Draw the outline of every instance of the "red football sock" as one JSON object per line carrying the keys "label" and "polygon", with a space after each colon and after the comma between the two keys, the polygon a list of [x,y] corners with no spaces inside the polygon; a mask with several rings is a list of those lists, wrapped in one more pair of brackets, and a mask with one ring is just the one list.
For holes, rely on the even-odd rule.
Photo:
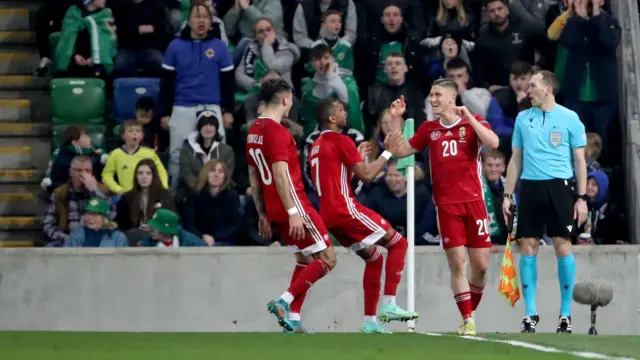
{"label": "red football sock", "polygon": [[382,270],[384,261],[382,255],[376,247],[374,251],[369,259],[365,260],[365,268],[363,278],[364,300],[364,316],[376,316],[380,294]]}
{"label": "red football sock", "polygon": [[292,283],[287,291],[293,295],[294,299],[301,296],[306,293],[311,286],[317,281],[326,275],[331,269],[322,259],[315,259],[304,269],[301,272],[297,279]]}
{"label": "red football sock", "polygon": [[471,318],[472,308],[471,296],[470,292],[462,292],[454,296],[455,300],[464,321],[465,319]]}
{"label": "red football sock", "polygon": [[391,239],[385,247],[389,250],[388,251],[385,267],[385,278],[384,295],[389,296],[395,296],[397,291],[398,286],[401,280],[402,274],[405,264],[405,260],[408,243],[405,237],[403,237],[399,232],[395,232]]}
{"label": "red football sock", "polygon": [[[290,312],[299,314],[301,310],[303,304],[306,297],[306,292],[297,297],[293,300],[290,306]],[[309,264],[301,262],[297,262],[291,279],[290,284],[293,284],[297,279],[305,268]]]}
{"label": "red football sock", "polygon": [[480,286],[472,285],[474,284],[469,283],[471,299],[472,307],[472,311],[476,310],[481,300],[483,293],[484,285]]}

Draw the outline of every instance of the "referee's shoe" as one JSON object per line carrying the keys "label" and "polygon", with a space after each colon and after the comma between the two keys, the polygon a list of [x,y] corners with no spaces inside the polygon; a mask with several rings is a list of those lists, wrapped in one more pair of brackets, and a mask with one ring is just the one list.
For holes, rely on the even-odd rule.
{"label": "referee's shoe", "polygon": [[[536,327],[540,320],[539,315],[534,315],[530,316],[527,316],[523,318],[521,326],[521,333],[535,333],[536,331]],[[560,329],[559,326],[558,329]]]}
{"label": "referee's shoe", "polygon": [[572,334],[571,316],[566,317],[564,316],[560,316],[558,322],[556,333],[565,333]]}

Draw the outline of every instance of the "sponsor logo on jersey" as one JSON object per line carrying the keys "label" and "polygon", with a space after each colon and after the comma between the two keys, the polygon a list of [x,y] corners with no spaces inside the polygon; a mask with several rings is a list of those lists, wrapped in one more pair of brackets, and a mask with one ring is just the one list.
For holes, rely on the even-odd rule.
{"label": "sponsor logo on jersey", "polygon": [[460,138],[459,142],[465,142],[466,130],[464,126],[462,126],[461,128],[460,126],[459,133]]}
{"label": "sponsor logo on jersey", "polygon": [[435,140],[439,139],[441,135],[440,131],[436,131],[438,130],[431,132],[430,136],[431,140],[435,141]]}

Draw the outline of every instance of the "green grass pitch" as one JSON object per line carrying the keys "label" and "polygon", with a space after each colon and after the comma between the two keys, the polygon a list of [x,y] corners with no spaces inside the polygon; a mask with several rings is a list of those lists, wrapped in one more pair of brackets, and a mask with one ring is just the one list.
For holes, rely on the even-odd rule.
{"label": "green grass pitch", "polygon": [[[10,360],[140,360],[146,357],[155,360],[232,360],[289,360],[410,360],[414,359],[459,360],[463,359],[482,360],[524,360],[579,359],[567,353],[548,353],[495,342],[464,339],[452,335],[440,336],[429,336],[418,334],[368,335],[353,333],[346,334],[328,333],[286,335],[277,333],[121,333],[53,332],[0,332],[0,358]],[[480,334],[485,339],[517,340],[557,348],[564,351],[579,351],[592,352],[613,357],[640,358],[640,336],[591,336],[575,334]]]}

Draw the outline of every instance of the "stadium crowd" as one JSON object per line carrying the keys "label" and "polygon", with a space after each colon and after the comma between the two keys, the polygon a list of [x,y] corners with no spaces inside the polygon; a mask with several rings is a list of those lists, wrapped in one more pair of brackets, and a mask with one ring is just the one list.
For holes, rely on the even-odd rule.
{"label": "stadium crowd", "polygon": [[[159,92],[153,96],[140,95],[130,106],[135,118],[118,120],[108,112],[97,138],[87,119],[65,125],[42,186],[49,196],[40,246],[210,246],[247,245],[282,246],[277,236],[269,240],[260,237],[257,230],[258,217],[251,197],[244,146],[246,132],[262,110],[257,91],[262,81],[281,76],[295,89],[296,98],[285,124],[298,143],[308,194],[316,206],[318,202],[307,164],[308,149],[318,135],[315,104],[330,96],[345,103],[349,122],[346,132],[356,144],[371,142],[373,161],[383,150],[384,135],[404,125],[391,120],[389,105],[402,95],[407,103],[406,118],[413,118],[417,126],[434,119],[428,95],[432,81],[449,76],[459,87],[458,103],[487,119],[500,139],[500,150],[483,153],[483,180],[493,243],[504,244],[508,235],[502,212],[505,173],[511,150],[511,138],[517,113],[531,106],[527,96],[528,81],[536,67],[554,71],[560,80],[559,102],[577,112],[587,129],[589,220],[574,241],[583,244],[616,244],[627,240],[621,179],[614,169],[620,167],[620,132],[617,118],[616,49],[620,41],[619,25],[604,0],[195,0],[62,0],[46,2],[38,15],[37,38],[41,61],[35,73],[59,79],[100,79],[105,85],[107,99],[113,99],[117,80],[159,79]],[[359,201],[381,215],[405,236],[407,183],[393,160],[372,184],[354,183]],[[439,244],[435,209],[432,199],[427,152],[416,156],[416,245]],[[112,141],[96,143],[95,139],[114,134]]]}

